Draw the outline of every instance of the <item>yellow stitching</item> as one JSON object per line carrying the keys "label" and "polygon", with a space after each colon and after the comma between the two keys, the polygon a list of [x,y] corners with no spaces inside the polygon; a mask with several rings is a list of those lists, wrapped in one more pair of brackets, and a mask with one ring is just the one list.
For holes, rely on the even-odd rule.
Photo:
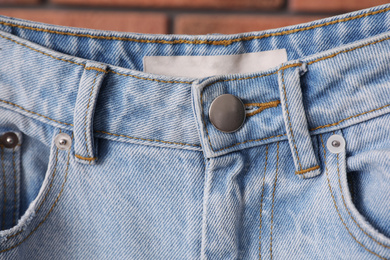
{"label": "yellow stitching", "polygon": [[201,146],[197,144],[191,144],[175,142],[164,141],[153,139],[147,139],[135,137],[128,136],[126,135],[110,133],[109,132],[101,131],[96,130],[95,132],[102,133],[115,136],[128,138],[132,139],[136,139],[148,141],[156,141],[171,144],[176,144],[192,146]]}
{"label": "yellow stitching", "polygon": [[245,104],[245,106],[256,106],[260,107],[256,110],[252,112],[246,114],[246,117],[252,116],[259,113],[268,108],[275,107],[279,104],[280,104],[280,101],[278,99],[277,101],[273,101],[265,103],[253,103]]}
{"label": "yellow stitching", "polygon": [[40,116],[52,121],[62,124],[73,126],[73,124],[66,123],[55,120],[43,115],[26,109],[14,103],[0,99],[1,102],[17,107],[27,112]]}
{"label": "yellow stitching", "polygon": [[284,70],[282,70],[282,76],[281,74],[282,80],[282,85],[284,92],[285,101],[285,105],[287,113],[289,125],[290,126],[289,129],[291,133],[292,138],[294,145],[295,150],[297,157],[298,162],[300,167],[301,172],[302,170],[302,166],[300,162],[300,158],[299,157],[297,148],[295,138],[293,132],[292,126],[291,124],[291,120],[288,108],[288,102],[287,98],[285,85],[284,78]]}
{"label": "yellow stitching", "polygon": [[[201,145],[195,144],[191,144],[175,142],[164,141],[155,139],[148,139],[133,137],[125,135],[119,134],[115,134],[103,131],[95,131],[93,132],[98,132],[110,135],[119,136],[128,138],[133,139],[137,139],[149,141],[154,141],[172,144],[176,144],[192,146],[199,146]],[[1,102],[17,107],[27,112],[37,115],[58,123],[68,125],[73,126],[75,125],[63,122],[62,122],[52,119],[48,117],[32,111],[26,109],[18,105],[8,101],[2,100],[0,99]]]}
{"label": "yellow stitching", "polygon": [[76,157],[83,160],[89,161],[93,161],[97,159],[96,157],[84,157],[77,154],[75,154],[75,158]]}
{"label": "yellow stitching", "polygon": [[[203,92],[207,87],[212,85],[218,82],[228,81],[234,79],[230,79],[228,80],[219,80],[211,83],[207,85],[203,88],[203,91],[201,91],[200,96],[201,105],[202,113],[201,111],[202,116],[202,120],[204,124],[206,131],[209,143],[210,146],[213,151],[215,151],[214,148],[212,146],[209,134],[208,135],[208,131],[205,120],[204,121],[203,104]],[[277,70],[276,72],[270,73],[264,75],[260,75],[252,77],[242,78],[245,79],[249,79],[259,78],[271,75],[277,73]],[[230,147],[226,147],[218,150],[215,150],[218,151],[223,150],[228,148]],[[235,145],[237,145],[236,143]]]}
{"label": "yellow stitching", "polygon": [[[44,218],[28,235],[22,240],[17,244],[16,244],[13,246],[5,249],[1,251],[0,252],[1,253],[5,252],[17,247],[25,241],[30,236],[45,222],[52,211],[53,209],[56,205],[59,199],[62,194],[65,184],[67,180],[68,171],[69,167],[70,153],[70,149],[68,152],[67,166],[65,172],[64,183],[63,181],[62,186],[60,192],[57,197],[50,209]],[[71,138],[73,139],[73,132]]]}
{"label": "yellow stitching", "polygon": [[350,231],[349,229],[342,218],[336,203],[336,201],[333,194],[329,178],[328,173],[327,165],[326,160],[326,151],[322,137],[322,134],[320,134],[321,141],[324,152],[324,160],[326,172],[327,180],[330,194],[332,198],[334,205],[335,208],[342,223],[348,232],[351,237],[361,246],[367,251],[373,254],[381,259],[386,260],[385,258],[379,255],[365,247],[362,243],[357,240]]}
{"label": "yellow stitching", "polygon": [[17,189],[16,191],[17,184],[17,180],[16,175],[17,175],[16,171],[15,154],[15,147],[13,147],[13,154],[12,159],[13,163],[14,177],[14,208],[13,215],[12,219],[13,219],[12,225],[14,226],[16,222],[16,216],[17,206],[17,202],[16,197],[17,199]]}
{"label": "yellow stitching", "polygon": [[6,177],[4,161],[4,148],[2,145],[1,150],[1,160],[3,173],[3,177],[4,195],[4,199],[3,212],[2,217],[1,230],[3,230],[5,225],[5,215],[7,199],[6,200],[7,195],[6,190],[7,186],[6,185]]}
{"label": "yellow stitching", "polygon": [[274,184],[273,188],[272,201],[271,220],[270,235],[270,255],[271,259],[273,258],[272,251],[272,244],[273,228],[273,224],[274,206],[274,201],[277,179],[278,174],[279,158],[279,142],[277,142],[277,158],[276,171]]}
{"label": "yellow stitching", "polygon": [[340,178],[339,163],[339,154],[337,154],[337,167],[338,175],[339,187],[340,189],[343,202],[345,208],[351,218],[359,228],[359,229],[376,243],[381,246],[386,248],[390,248],[390,246],[387,246],[383,244],[375,239],[370,235],[363,230],[362,228],[357,222],[350,212],[347,206],[344,198],[342,189],[341,184]]}
{"label": "yellow stitching", "polygon": [[294,29],[287,30],[279,32],[266,34],[257,36],[249,36],[235,39],[227,40],[184,40],[180,39],[176,40],[153,40],[139,39],[126,37],[104,36],[99,36],[87,34],[74,33],[57,31],[53,30],[30,27],[28,26],[18,25],[6,22],[0,22],[0,24],[7,26],[15,27],[37,31],[52,33],[62,35],[76,36],[85,37],[93,39],[119,40],[122,41],[130,41],[142,43],[150,43],[173,44],[199,44],[222,45],[226,46],[236,42],[245,41],[270,37],[273,36],[278,36],[292,34],[297,32],[304,31],[326,26],[370,16],[375,14],[387,12],[390,8],[387,8],[379,10],[370,12],[350,17],[339,19],[332,21],[306,27]]}
{"label": "yellow stitching", "polygon": [[386,104],[388,105],[385,105],[381,107],[368,111],[355,115],[349,117],[341,120],[335,123],[325,125],[321,126],[311,129],[309,130],[312,131],[316,130],[318,129],[332,126],[337,125],[349,119],[356,117],[372,112],[382,109],[386,107],[390,106],[390,104]]}
{"label": "yellow stitching", "polygon": [[181,83],[192,84],[192,82],[184,81],[169,81],[154,79],[146,78],[128,74],[124,74],[111,70],[106,71],[99,68],[94,67],[90,67],[86,68],[86,65],[81,63],[73,62],[73,61],[60,58],[54,56],[41,51],[14,40],[8,37],[4,36],[0,34],[0,37],[11,41],[17,44],[21,45],[30,49],[37,52],[52,58],[58,60],[71,63],[76,65],[83,66],[85,69],[90,70],[94,70],[106,73],[110,72],[113,73],[123,76],[127,76],[137,78],[137,79],[148,80],[165,83]]}
{"label": "yellow stitching", "polygon": [[[50,191],[52,187],[53,181],[56,174],[58,158],[58,148],[56,148],[56,153],[54,169],[52,175],[51,182],[50,180],[49,188],[45,194],[45,195],[43,199],[40,203],[35,212],[38,213],[41,207],[47,198]],[[8,239],[17,235],[19,234],[24,230],[19,230],[17,233],[7,236],[7,240]],[[60,128],[59,133],[61,133],[61,129]]]}
{"label": "yellow stitching", "polygon": [[160,80],[151,78],[147,78],[133,75],[120,73],[112,70],[109,70],[107,71],[121,76],[128,76],[139,79],[144,80],[154,81],[158,82],[167,83],[179,83],[192,84],[192,82],[186,81],[174,81]]}
{"label": "yellow stitching", "polygon": [[259,236],[259,259],[261,260],[261,239],[262,221],[262,213],[263,197],[264,195],[265,179],[267,165],[268,155],[268,145],[266,145],[266,153],[265,164],[263,177],[262,184],[261,200],[260,205],[260,219]]}
{"label": "yellow stitching", "polygon": [[280,135],[272,136],[264,138],[257,139],[253,140],[252,138],[252,140],[248,140],[238,143],[232,145],[224,148],[218,149],[220,150],[216,150],[214,151],[219,151],[230,148],[237,145],[242,144],[249,142],[260,141],[276,137],[280,137],[285,135],[287,134],[282,134]]}
{"label": "yellow stitching", "polygon": [[90,157],[89,154],[88,144],[87,135],[87,126],[86,124],[87,120],[87,116],[90,104],[91,97],[93,92],[96,80],[97,75],[98,77],[99,72],[97,72],[95,76],[94,80],[92,84],[91,91],[89,97],[89,98],[85,115],[84,126],[85,140],[86,144],[85,142],[88,157]]}
{"label": "yellow stitching", "polygon": [[85,67],[85,70],[94,70],[100,72],[102,72],[106,74],[109,72],[105,70],[100,68],[94,67]]}
{"label": "yellow stitching", "polygon": [[[173,144],[176,144],[192,146],[200,146],[202,145],[195,144],[191,144],[175,142],[171,142],[154,139],[148,139],[133,137],[126,135],[119,134],[115,134],[103,131],[93,131],[95,132],[99,132],[101,133],[110,135],[123,137],[131,139],[137,139],[149,141],[154,141]],[[1,102],[17,107],[27,112],[43,117],[47,119],[61,124],[73,126],[73,124],[71,124],[55,120],[43,115],[26,109],[18,105],[11,102],[0,99]],[[384,106],[365,112],[343,119],[338,122],[310,129],[310,131],[313,131],[317,129],[332,126],[339,124],[344,121],[349,119],[355,117],[385,108],[386,107],[390,106],[390,104]],[[260,139],[254,139],[241,142],[215,151],[220,151],[234,146],[248,142],[260,141],[263,140],[282,136],[287,134],[282,134],[280,135],[272,136]],[[202,110],[203,112],[203,108],[202,106]],[[203,114],[202,112],[202,116],[203,118]]]}
{"label": "yellow stitching", "polygon": [[304,169],[306,170],[296,171],[295,174],[302,174],[315,170],[320,168],[320,166],[318,165],[310,168]]}

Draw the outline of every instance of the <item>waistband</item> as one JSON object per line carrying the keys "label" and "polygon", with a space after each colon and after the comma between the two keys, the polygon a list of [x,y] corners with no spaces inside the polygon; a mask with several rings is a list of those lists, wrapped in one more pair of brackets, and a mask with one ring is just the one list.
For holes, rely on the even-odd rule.
{"label": "waistband", "polygon": [[[390,44],[390,3],[358,11],[301,24],[271,30],[225,35],[177,35],[125,33],[59,26],[8,17],[0,15],[0,106],[13,110],[51,125],[80,133],[75,147],[80,153],[77,158],[90,164],[96,159],[93,142],[94,137],[141,144],[202,151],[207,158],[220,156],[231,152],[282,140],[289,140],[297,171],[306,175],[305,169],[316,168],[316,164],[305,151],[310,142],[310,136],[342,128],[390,112],[389,70]],[[288,61],[270,70],[243,74],[231,74],[198,78],[164,76],[143,72],[142,62],[143,56],[158,55],[229,55],[265,51],[286,48]],[[223,133],[212,126],[207,113],[211,103],[218,95],[229,93],[239,97],[248,108],[260,108],[259,113],[248,113],[244,124],[240,130],[233,133]],[[262,109],[266,105],[278,101],[282,104]]]}

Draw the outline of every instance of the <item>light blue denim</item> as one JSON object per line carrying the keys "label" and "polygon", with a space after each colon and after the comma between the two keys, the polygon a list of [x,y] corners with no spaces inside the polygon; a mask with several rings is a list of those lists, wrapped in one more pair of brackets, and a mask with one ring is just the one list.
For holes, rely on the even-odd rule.
{"label": "light blue denim", "polygon": [[[13,131],[19,138],[19,145],[11,149],[1,145],[0,196],[0,259],[390,259],[390,4],[302,24],[264,31],[225,35],[175,35],[124,33],[59,26],[0,16],[0,135]],[[288,61],[270,70],[244,74],[230,74],[198,78],[172,77],[143,72],[142,57],[161,55],[229,55],[283,49],[287,51]],[[243,126],[233,133],[222,133],[211,124],[208,113],[211,102],[221,94],[233,94],[246,104],[247,114]],[[335,134],[341,135],[347,145],[337,154],[327,148],[327,140]],[[59,150],[54,140],[59,133],[67,133],[73,140],[69,150]]]}

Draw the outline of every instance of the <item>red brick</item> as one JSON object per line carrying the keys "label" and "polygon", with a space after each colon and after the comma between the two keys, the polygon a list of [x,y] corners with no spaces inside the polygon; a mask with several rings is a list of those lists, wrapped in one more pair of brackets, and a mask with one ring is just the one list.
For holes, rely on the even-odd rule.
{"label": "red brick", "polygon": [[322,1],[308,0],[289,0],[289,8],[294,11],[317,12],[344,12],[358,10],[367,8],[388,3],[388,0],[326,0]]}
{"label": "red brick", "polygon": [[164,8],[177,8],[206,9],[206,8],[217,9],[277,9],[282,7],[285,1],[286,0],[51,0],[52,3],[68,5],[103,6],[108,6],[112,7],[114,6],[141,7]]}
{"label": "red brick", "polygon": [[144,33],[167,33],[168,23],[168,19],[166,15],[158,13],[146,13],[103,11],[84,11],[62,10],[34,9],[14,9],[2,8],[0,12],[1,15],[9,16],[23,19],[41,22],[52,24],[69,26],[95,29]]}
{"label": "red brick", "polygon": [[24,5],[37,4],[41,3],[41,0],[0,0],[0,6],[1,4],[5,4],[9,5],[7,4],[18,5],[22,4]]}
{"label": "red brick", "polygon": [[277,28],[311,21],[323,18],[326,16],[314,16],[268,15],[213,15],[194,15],[179,15],[175,18],[174,33],[179,34],[204,34],[215,33],[230,34],[254,31],[259,31],[273,28]]}

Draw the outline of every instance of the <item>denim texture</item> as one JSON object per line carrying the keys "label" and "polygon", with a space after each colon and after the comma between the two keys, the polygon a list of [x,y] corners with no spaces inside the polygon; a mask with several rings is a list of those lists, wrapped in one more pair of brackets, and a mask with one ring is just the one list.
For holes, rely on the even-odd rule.
{"label": "denim texture", "polygon": [[[11,149],[0,145],[0,259],[390,259],[390,3],[307,23],[272,30],[225,35],[173,35],[125,33],[59,26],[0,16],[0,135],[13,131],[19,138],[19,145]],[[143,56],[228,55],[283,49],[287,51],[288,61],[268,70],[244,74],[227,74],[202,78],[173,77],[143,72]],[[211,102],[221,94],[232,94],[241,99],[247,110],[245,122],[237,132],[222,133],[211,124],[208,113]],[[347,144],[341,153],[332,153],[327,147],[327,140],[334,134],[341,135]],[[59,150],[53,140],[62,132],[73,138],[70,150]]]}

